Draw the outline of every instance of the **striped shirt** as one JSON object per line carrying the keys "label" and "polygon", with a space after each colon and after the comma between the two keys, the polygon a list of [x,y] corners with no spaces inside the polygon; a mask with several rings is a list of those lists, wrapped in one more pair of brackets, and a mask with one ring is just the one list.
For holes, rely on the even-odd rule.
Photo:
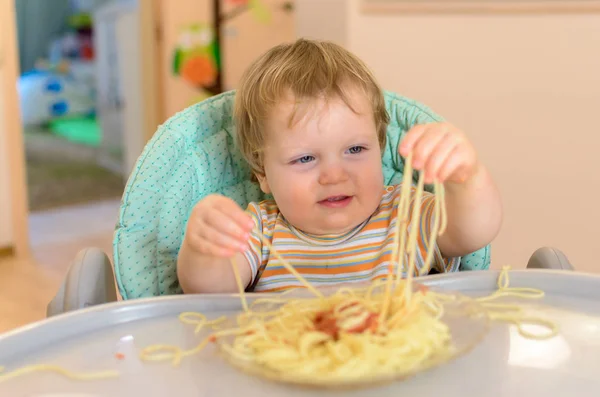
{"label": "striped shirt", "polygon": [[[286,221],[273,200],[250,204],[248,210],[257,224],[250,239],[250,249],[244,253],[251,267],[253,277],[249,289],[258,292],[270,292],[303,286],[262,243],[261,238],[257,233],[261,232],[283,258],[313,285],[322,286],[345,283],[363,282],[386,277],[392,257],[398,205],[400,197],[400,185],[384,188],[380,204],[372,216],[350,232],[333,236],[316,236],[305,233],[295,228]],[[404,232],[408,238],[408,231],[414,227],[418,227],[420,231],[417,238],[416,265],[418,270],[424,265],[430,232],[434,219],[434,195],[424,192],[421,202],[421,219],[414,220],[409,217],[408,228]],[[444,258],[436,245],[431,267],[441,273],[459,271],[460,258]],[[406,276],[406,257],[403,262],[403,275]],[[414,204],[412,194],[410,209]],[[398,268],[394,265],[394,272]]]}

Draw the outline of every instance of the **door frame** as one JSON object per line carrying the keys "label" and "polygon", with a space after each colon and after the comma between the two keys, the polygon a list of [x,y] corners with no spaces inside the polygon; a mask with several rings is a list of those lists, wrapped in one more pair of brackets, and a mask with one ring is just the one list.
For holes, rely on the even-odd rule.
{"label": "door frame", "polygon": [[4,100],[4,128],[6,132],[6,140],[9,177],[9,200],[12,230],[13,251],[16,257],[26,257],[30,254],[29,245],[28,214],[28,196],[26,182],[25,153],[24,149],[23,134],[16,83],[19,75],[19,61],[17,43],[17,35],[15,2],[10,0],[0,0],[0,26],[4,26],[0,44],[0,77],[2,93]]}
{"label": "door frame", "polygon": [[162,85],[160,80],[161,72],[161,64],[160,51],[161,47],[160,14],[160,0],[146,0],[138,2],[139,6],[141,49],[141,57],[148,62],[140,62],[140,75],[142,79],[143,110],[144,112],[144,141],[148,141],[155,134],[157,127],[165,120],[164,110],[160,99],[162,94]]}
{"label": "door frame", "polygon": [[[5,129],[7,133],[6,141],[8,157],[10,207],[13,245],[12,251],[17,258],[27,258],[31,256],[29,230],[29,209],[27,185],[25,150],[22,123],[20,115],[18,92],[16,86],[20,73],[17,42],[16,9],[14,0],[0,0],[0,26],[4,26],[3,33],[0,37],[0,85],[5,105]],[[146,62],[140,62],[139,75],[142,81],[142,102],[144,126],[143,133],[144,143],[150,139],[163,119],[160,97],[159,67],[159,33],[158,29],[159,7],[159,0],[145,0],[137,3],[140,21],[141,55]]]}

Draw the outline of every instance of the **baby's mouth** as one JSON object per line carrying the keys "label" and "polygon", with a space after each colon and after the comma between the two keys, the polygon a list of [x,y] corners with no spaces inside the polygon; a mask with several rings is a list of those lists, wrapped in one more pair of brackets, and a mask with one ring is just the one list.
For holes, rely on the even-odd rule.
{"label": "baby's mouth", "polygon": [[340,195],[336,196],[332,196],[318,202],[320,204],[327,207],[338,208],[344,207],[349,204],[352,199],[352,196]]}

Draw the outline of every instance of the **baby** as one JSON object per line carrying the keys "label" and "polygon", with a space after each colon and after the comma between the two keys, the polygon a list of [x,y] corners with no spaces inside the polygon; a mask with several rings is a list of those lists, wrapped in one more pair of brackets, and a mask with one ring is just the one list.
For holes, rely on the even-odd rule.
{"label": "baby", "polygon": [[[386,130],[389,120],[381,88],[362,61],[341,47],[331,43],[301,39],[291,44],[277,46],[258,59],[246,72],[236,93],[235,118],[238,145],[264,193],[271,195],[274,199],[250,204],[245,211],[229,198],[213,194],[198,202],[192,211],[178,259],[178,279],[185,293],[237,292],[237,286],[231,263],[232,258],[237,263],[244,286],[250,291],[276,291],[302,286],[261,241],[266,238],[283,257],[313,285],[327,285],[374,280],[386,276],[392,256],[400,186],[385,186],[382,170],[382,151],[386,143]],[[432,267],[439,272],[459,271],[460,257],[482,248],[494,239],[501,225],[502,211],[499,193],[487,170],[478,159],[474,148],[464,133],[447,122],[413,126],[398,146],[400,156],[413,155],[413,167],[424,172],[425,183],[439,182],[444,184],[448,222],[446,232],[437,239]],[[434,212],[434,196],[426,192],[419,202],[410,204],[421,206],[421,218],[409,220],[409,228],[419,228],[417,267],[423,266]]]}

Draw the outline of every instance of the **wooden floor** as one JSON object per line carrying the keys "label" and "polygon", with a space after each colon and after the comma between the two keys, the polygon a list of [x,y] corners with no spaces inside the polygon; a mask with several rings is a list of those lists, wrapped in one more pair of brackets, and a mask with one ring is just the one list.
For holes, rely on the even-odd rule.
{"label": "wooden floor", "polygon": [[113,200],[78,206],[57,210],[35,213],[30,216],[30,228],[32,253],[30,258],[21,260],[9,258],[0,258],[0,333],[43,319],[46,315],[46,307],[56,292],[67,271],[69,265],[80,249],[92,246],[97,247],[110,254],[112,250],[112,236],[118,212],[119,200]]}

